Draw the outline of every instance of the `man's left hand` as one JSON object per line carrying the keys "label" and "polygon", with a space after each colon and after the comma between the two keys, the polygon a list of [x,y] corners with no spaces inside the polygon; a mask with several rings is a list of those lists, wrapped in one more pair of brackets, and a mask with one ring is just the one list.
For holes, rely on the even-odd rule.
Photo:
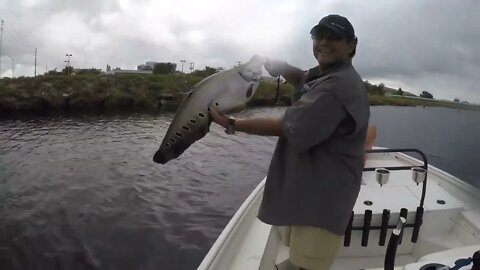
{"label": "man's left hand", "polygon": [[228,123],[228,117],[227,117],[219,112],[214,108],[213,107],[209,107],[209,113],[212,120],[214,122],[225,128],[227,128],[226,127]]}

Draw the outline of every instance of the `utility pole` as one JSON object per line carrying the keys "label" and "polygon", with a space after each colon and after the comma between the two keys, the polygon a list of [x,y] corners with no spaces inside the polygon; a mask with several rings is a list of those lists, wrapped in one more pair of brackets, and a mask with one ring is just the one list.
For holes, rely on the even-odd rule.
{"label": "utility pole", "polygon": [[36,77],[36,73],[37,59],[37,48],[35,48],[35,66],[34,77]]}
{"label": "utility pole", "polygon": [[67,58],[67,60],[65,61],[67,64],[67,76],[69,76],[70,66],[70,57],[73,55],[71,54],[66,54]]}
{"label": "utility pole", "polygon": [[3,30],[4,20],[1,20],[0,33],[0,79],[1,77],[1,55],[2,55],[1,51],[3,36]]}
{"label": "utility pole", "polygon": [[240,66],[242,62],[240,61],[236,61],[238,65],[239,66]]}
{"label": "utility pole", "polygon": [[181,66],[181,70],[183,74],[183,65],[186,61],[187,60],[180,60],[180,62],[182,63]]}
{"label": "utility pole", "polygon": [[194,70],[194,62],[190,62],[190,72],[193,72]]}
{"label": "utility pole", "polygon": [[48,65],[46,65],[45,68],[45,74],[49,73],[48,72]]}

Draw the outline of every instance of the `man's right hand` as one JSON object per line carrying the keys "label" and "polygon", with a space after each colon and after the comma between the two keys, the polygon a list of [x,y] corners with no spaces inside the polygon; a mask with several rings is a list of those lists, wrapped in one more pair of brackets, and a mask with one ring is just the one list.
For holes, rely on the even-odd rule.
{"label": "man's right hand", "polygon": [[264,66],[268,73],[273,77],[277,77],[281,75],[286,71],[287,67],[288,64],[284,61],[276,60],[272,60],[267,58],[266,62],[265,62]]}

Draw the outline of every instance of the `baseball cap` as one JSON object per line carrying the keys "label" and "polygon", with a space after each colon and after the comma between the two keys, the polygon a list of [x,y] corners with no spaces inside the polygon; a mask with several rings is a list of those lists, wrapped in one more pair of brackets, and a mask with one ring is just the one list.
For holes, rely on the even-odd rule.
{"label": "baseball cap", "polygon": [[310,34],[314,37],[318,36],[319,32],[323,29],[327,29],[331,31],[336,35],[345,38],[354,38],[355,36],[354,29],[352,25],[348,20],[348,19],[342,16],[334,14],[326,16],[320,20],[320,22],[311,29]]}

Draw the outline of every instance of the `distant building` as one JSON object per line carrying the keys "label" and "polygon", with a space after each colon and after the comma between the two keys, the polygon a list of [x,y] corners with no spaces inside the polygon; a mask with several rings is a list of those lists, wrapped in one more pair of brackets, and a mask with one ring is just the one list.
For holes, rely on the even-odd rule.
{"label": "distant building", "polygon": [[146,64],[141,64],[137,66],[137,70],[142,71],[144,71],[153,70],[155,66],[155,64],[159,64],[159,62],[149,61],[147,61]]}
{"label": "distant building", "polygon": [[144,64],[140,64],[142,65],[138,65],[137,68],[138,71],[143,71],[152,70],[150,67]]}

